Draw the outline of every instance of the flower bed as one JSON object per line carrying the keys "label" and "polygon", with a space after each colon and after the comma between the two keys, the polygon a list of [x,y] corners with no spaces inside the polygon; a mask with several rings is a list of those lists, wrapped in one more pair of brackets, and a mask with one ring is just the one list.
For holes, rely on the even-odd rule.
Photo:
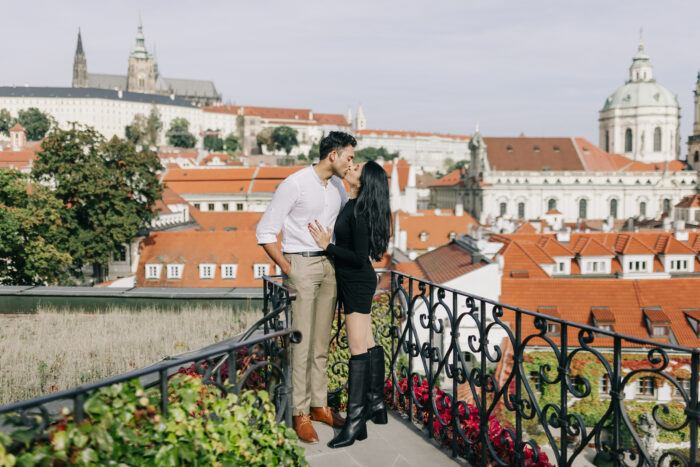
{"label": "flower bed", "polygon": [[293,430],[275,422],[274,407],[269,400],[266,392],[247,391],[238,396],[230,394],[223,397],[215,386],[202,384],[201,377],[177,373],[170,381],[168,417],[162,417],[159,407],[160,396],[156,389],[144,390],[136,380],[107,387],[90,396],[85,403],[85,421],[77,423],[72,413],[65,409],[58,420],[47,429],[45,438],[36,437],[34,431],[19,428],[9,433],[0,433],[0,465],[6,466],[123,464],[132,465],[177,465],[182,464],[215,465],[304,465],[304,449],[297,445],[297,437]]}
{"label": "flower bed", "polygon": [[[435,403],[438,410],[438,416],[447,426],[443,426],[439,421],[434,420],[431,427],[433,437],[442,441],[444,445],[451,446],[453,438],[457,435],[457,446],[459,455],[466,458],[475,465],[481,465],[485,462],[481,457],[481,444],[479,440],[480,428],[480,420],[478,412],[474,405],[468,404],[468,414],[465,414],[465,406],[459,406],[459,416],[460,426],[465,436],[472,444],[468,444],[459,434],[455,434],[451,425],[452,417],[450,408],[445,402],[445,392],[435,387]],[[492,415],[489,419],[488,435],[492,446],[500,460],[510,464],[514,464],[513,441],[509,438],[501,438],[504,428],[498,420]],[[530,444],[524,447],[525,467],[548,467],[552,466],[546,454],[540,451],[539,458],[535,460],[535,454]],[[414,379],[413,391],[416,399],[425,407],[429,407],[429,390],[427,380],[418,381],[418,377]],[[386,402],[389,407],[405,412],[405,404],[394,400],[393,384],[390,380],[385,383],[384,392]],[[428,410],[417,409],[414,404],[414,417],[425,425],[429,422]],[[398,389],[408,395],[408,378],[403,378],[398,384]],[[489,464],[495,461],[488,453],[485,463]]]}

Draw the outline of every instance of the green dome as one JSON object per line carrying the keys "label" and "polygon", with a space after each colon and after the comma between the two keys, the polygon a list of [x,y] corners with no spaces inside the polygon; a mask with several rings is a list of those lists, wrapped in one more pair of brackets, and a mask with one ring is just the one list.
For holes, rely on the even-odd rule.
{"label": "green dome", "polygon": [[665,87],[653,81],[636,81],[634,82],[629,82],[619,88],[607,98],[601,111],[617,108],[654,107],[670,107],[679,108],[679,104],[675,95]]}

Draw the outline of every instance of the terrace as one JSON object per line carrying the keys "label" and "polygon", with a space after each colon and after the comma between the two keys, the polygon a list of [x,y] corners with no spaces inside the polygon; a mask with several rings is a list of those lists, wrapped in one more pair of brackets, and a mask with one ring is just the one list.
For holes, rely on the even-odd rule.
{"label": "terrace", "polygon": [[[698,381],[700,349],[680,347],[664,337],[647,340],[615,333],[608,326],[595,327],[565,320],[562,310],[524,310],[392,271],[378,290],[373,315],[377,340],[383,343],[388,364],[386,396],[393,413],[387,426],[370,426],[369,439],[342,450],[330,451],[322,444],[306,447],[306,460],[312,465],[547,465],[544,455],[552,465],[671,465],[696,465],[698,457]],[[83,403],[94,390],[136,378],[160,391],[160,411],[167,416],[169,375],[191,364],[211,384],[226,392],[239,393],[261,368],[278,421],[291,424],[289,347],[301,336],[294,330],[289,307],[295,295],[273,277],[265,276],[263,317],[245,333],[216,345],[113,378],[0,408],[0,414],[17,413],[25,423],[34,423],[38,436],[51,422],[60,405],[73,409],[77,419],[85,416]],[[342,358],[331,357],[332,380],[329,389],[329,404],[341,406],[346,366]],[[244,346],[260,359],[243,372],[236,371],[236,356]],[[347,349],[341,313],[337,316],[330,348]],[[330,430],[319,430],[322,439],[331,438]]]}

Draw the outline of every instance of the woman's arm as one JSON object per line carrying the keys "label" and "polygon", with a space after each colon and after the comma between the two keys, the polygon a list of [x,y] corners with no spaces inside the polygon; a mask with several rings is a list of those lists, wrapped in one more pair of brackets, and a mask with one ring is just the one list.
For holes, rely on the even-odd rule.
{"label": "woman's arm", "polygon": [[361,217],[358,219],[353,216],[351,223],[353,238],[353,246],[352,250],[338,246],[331,243],[324,249],[331,255],[355,266],[359,267],[366,263],[369,259],[369,229],[366,220]]}

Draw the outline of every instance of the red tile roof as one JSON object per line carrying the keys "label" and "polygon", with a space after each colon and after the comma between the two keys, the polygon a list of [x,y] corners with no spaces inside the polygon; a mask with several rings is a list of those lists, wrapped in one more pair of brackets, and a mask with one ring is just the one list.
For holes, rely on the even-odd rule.
{"label": "red tile roof", "polygon": [[543,249],[546,253],[552,257],[559,256],[574,256],[574,252],[554,239],[546,237],[542,237],[537,243],[539,247]]}
{"label": "red tile roof", "polygon": [[8,131],[13,132],[19,132],[19,131],[27,133],[26,132],[26,130],[18,123],[17,123]]}
{"label": "red tile roof", "polygon": [[598,171],[615,172],[631,164],[633,161],[621,155],[608,153],[582,138],[574,138],[574,139],[582,159],[586,171]]}
{"label": "red tile roof", "polygon": [[490,263],[482,259],[475,262],[472,254],[456,242],[450,242],[450,243],[422,255],[417,258],[415,262],[423,272],[428,280],[437,283],[443,283],[475,270]]}
{"label": "red tile roof", "polygon": [[[700,343],[685,317],[682,309],[697,308],[697,292],[700,288],[700,278],[650,279],[640,280],[594,279],[556,279],[557,284],[554,288],[550,280],[534,279],[510,279],[503,276],[501,302],[534,311],[540,306],[556,306],[563,319],[585,324],[592,324],[592,307],[608,306],[614,317],[614,331],[641,338],[650,339],[643,321],[643,308],[660,306],[670,321],[673,334],[680,345],[688,347],[697,347]],[[523,337],[537,333],[531,318],[522,319]],[[597,337],[592,345],[608,347],[612,345],[612,338]],[[504,320],[514,324],[514,312],[506,308],[504,312]],[[570,329],[569,342],[573,345],[578,345],[578,333]],[[624,342],[624,346],[634,346]],[[555,343],[560,340],[554,337]]]}
{"label": "red tile roof", "polygon": [[324,114],[314,113],[314,118],[319,124],[324,125],[350,126],[347,120],[345,116],[341,114]]}
{"label": "red tile roof", "polygon": [[[270,264],[270,273],[275,274],[274,263],[269,259],[262,248],[257,243],[254,231],[220,232],[180,231],[178,232],[152,232],[141,242],[139,264],[137,269],[136,286],[143,287],[262,287],[262,280],[253,278],[253,268],[255,263]],[[163,269],[159,280],[145,280],[145,265],[151,263],[163,264]],[[165,265],[173,263],[184,264],[182,279],[176,280],[168,280]],[[199,279],[199,266],[203,263],[216,264],[214,279]],[[221,278],[221,264],[238,264],[236,278],[230,280]]]}
{"label": "red tile roof", "polygon": [[444,138],[465,141],[469,141],[472,136],[464,135],[447,134],[437,133],[422,132],[406,131],[388,130],[366,129],[361,130],[356,130],[354,134],[361,136],[367,135],[386,136],[391,136],[407,138],[426,137]]}
{"label": "red tile roof", "polygon": [[452,187],[450,186],[464,185],[461,179],[463,174],[465,173],[465,169],[455,169],[431,185],[431,187],[446,186]]}
{"label": "red tile roof", "polygon": [[614,249],[616,253],[626,255],[653,255],[654,251],[648,246],[641,242],[639,239],[632,235],[626,234],[619,234],[616,239]]}
{"label": "red tile roof", "polygon": [[611,310],[609,306],[591,306],[591,312],[597,324],[602,322],[607,323],[614,323],[615,319],[615,315]]}
{"label": "red tile roof", "polygon": [[262,216],[263,212],[203,212],[199,210],[191,210],[191,214],[194,219],[200,226],[202,231],[255,231],[257,224]]}
{"label": "red tile roof", "polygon": [[397,167],[397,172],[399,180],[399,190],[404,192],[408,183],[408,177],[410,168],[410,164],[405,160],[401,159],[396,160],[384,162],[383,167],[389,179],[390,184],[391,182],[391,177],[393,169],[393,164],[396,163]]}
{"label": "red tile roof", "polygon": [[695,194],[684,197],[679,203],[678,202],[674,207],[691,208],[700,208],[700,195]]}
{"label": "red tile roof", "polygon": [[592,237],[578,236],[575,245],[572,238],[572,243],[574,246],[574,251],[581,256],[614,256],[614,252],[596,240]]}
{"label": "red tile roof", "polygon": [[485,137],[484,141],[487,147],[487,156],[491,170],[506,171],[540,171],[547,168],[553,171],[576,171],[585,169],[572,138],[539,138],[517,137]]}
{"label": "red tile roof", "polygon": [[265,107],[225,105],[223,106],[209,106],[201,108],[206,112],[222,113],[251,116],[257,116],[266,119],[299,120],[311,120],[311,109],[300,109],[278,108]]}
{"label": "red tile roof", "polygon": [[[411,214],[398,210],[400,229],[407,232],[407,243],[406,248],[414,250],[426,250],[431,247],[437,247],[445,244],[450,241],[450,234],[454,233],[456,235],[468,233],[470,225],[477,224],[476,220],[467,213],[465,211],[462,216],[456,216],[452,210],[441,210],[439,215],[435,214],[435,210],[418,210],[416,214]],[[426,241],[422,241],[420,237],[424,231],[427,235]]]}

